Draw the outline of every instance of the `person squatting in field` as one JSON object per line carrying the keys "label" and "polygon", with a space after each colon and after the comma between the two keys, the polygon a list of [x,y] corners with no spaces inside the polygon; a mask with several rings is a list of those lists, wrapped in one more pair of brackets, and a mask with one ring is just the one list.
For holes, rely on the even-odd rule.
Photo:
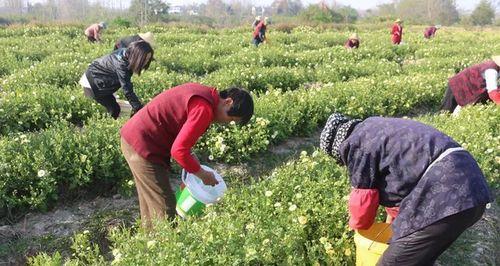
{"label": "person squatting in field", "polygon": [[500,104],[500,89],[498,81],[500,77],[500,56],[493,56],[492,60],[488,60],[479,64],[468,67],[449,79],[448,86],[443,99],[440,109],[456,114],[460,111],[461,107],[471,104],[482,103],[492,101],[498,105]]}
{"label": "person squatting in field", "polygon": [[252,42],[257,48],[259,45],[259,44],[265,41],[266,41],[266,31],[268,23],[268,19],[266,16],[254,29]]}
{"label": "person squatting in field", "polygon": [[348,206],[350,216],[348,225],[353,229],[368,229],[374,222],[379,204],[384,206],[389,216],[394,218],[392,225],[393,235],[388,248],[379,260],[377,265],[430,265],[468,228],[480,219],[485,210],[486,204],[493,201],[484,176],[473,156],[450,137],[430,126],[408,119],[373,117],[363,120],[351,119],[341,114],[336,113],[329,116],[320,138],[320,148],[340,164],[347,166],[350,182],[352,186]]}
{"label": "person squatting in field", "polygon": [[140,34],[124,37],[120,39],[115,43],[114,50],[116,50],[122,48],[127,48],[129,47],[131,43],[138,41],[144,41],[148,43],[153,47],[154,45],[154,37],[153,33],[149,32],[145,32],[147,33],[138,33]]}
{"label": "person squatting in field", "polygon": [[344,45],[345,48],[350,49],[355,49],[359,48],[359,44],[360,44],[358,35],[356,34],[358,33],[353,33],[348,39]]}
{"label": "person squatting in field", "polygon": [[86,28],[84,32],[86,37],[87,37],[87,40],[92,43],[101,41],[101,34],[102,30],[107,28],[107,24],[104,22],[99,22],[101,23],[96,23],[91,25],[87,28]]}
{"label": "person squatting in field", "polygon": [[212,123],[226,124],[234,121],[245,125],[253,115],[254,109],[253,99],[247,91],[240,88],[235,87],[220,91],[214,88],[195,83],[187,83],[167,90],[158,95],[121,127],[121,149],[134,177],[138,195],[142,222],[145,227],[151,228],[151,218],[174,218],[176,213],[176,200],[169,182],[170,161],[171,157],[184,169],[200,178],[205,185],[214,185],[218,183],[212,172],[202,169],[198,160],[191,154],[191,149]]}
{"label": "person squatting in field", "polygon": [[402,25],[403,21],[399,19],[397,19],[394,23],[391,32],[391,40],[393,44],[398,45],[402,42],[403,29]]}
{"label": "person squatting in field", "polygon": [[106,108],[108,113],[115,119],[117,119],[121,111],[114,94],[121,86],[125,95],[132,107],[132,115],[142,108],[142,104],[133,89],[131,78],[134,73],[140,75],[143,70],[147,70],[153,58],[154,52],[150,44],[144,41],[133,42],[128,48],[122,48],[95,60],[91,63],[86,71],[82,76],[79,83],[83,87],[85,96],[93,99]]}

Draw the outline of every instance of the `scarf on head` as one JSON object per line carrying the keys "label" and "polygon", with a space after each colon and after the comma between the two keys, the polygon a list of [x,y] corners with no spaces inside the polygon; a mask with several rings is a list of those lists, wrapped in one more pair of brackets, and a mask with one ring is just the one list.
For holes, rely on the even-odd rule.
{"label": "scarf on head", "polygon": [[343,115],[338,113],[334,113],[329,117],[321,134],[320,139],[320,148],[329,155],[333,157],[336,161],[340,163],[341,161],[339,150],[341,144],[348,136],[356,124],[362,121],[358,119],[351,119]]}

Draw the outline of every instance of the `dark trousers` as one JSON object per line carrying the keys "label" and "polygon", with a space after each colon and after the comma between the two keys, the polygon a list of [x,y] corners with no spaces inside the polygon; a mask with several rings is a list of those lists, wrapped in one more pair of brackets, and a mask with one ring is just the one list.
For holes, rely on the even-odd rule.
{"label": "dark trousers", "polygon": [[87,36],[87,40],[92,43],[93,43],[97,41],[94,37],[91,36]]}
{"label": "dark trousers", "polygon": [[435,261],[462,233],[468,228],[478,221],[482,216],[485,209],[485,205],[481,205],[444,218],[420,230],[409,235],[391,242],[388,248],[378,262],[376,266],[386,266],[390,265],[399,266],[420,266],[433,265]]}
{"label": "dark trousers", "polygon": [[258,36],[257,38],[253,38],[252,42],[255,46],[259,46],[260,43],[262,43],[262,41]]}
{"label": "dark trousers", "polygon": [[118,104],[114,95],[108,95],[104,96],[101,96],[93,98],[100,104],[104,106],[109,114],[115,119],[117,119],[119,115],[121,110],[119,104]]}
{"label": "dark trousers", "polygon": [[453,112],[458,105],[458,104],[454,96],[450,87],[448,86],[441,104],[440,110],[444,110],[446,111]]}
{"label": "dark trousers", "polygon": [[100,104],[104,106],[109,114],[115,119],[117,119],[121,111],[121,109],[114,96],[114,95],[101,96],[97,97],[95,95],[91,88],[87,88],[83,87],[85,97],[86,96],[87,97],[95,100]]}

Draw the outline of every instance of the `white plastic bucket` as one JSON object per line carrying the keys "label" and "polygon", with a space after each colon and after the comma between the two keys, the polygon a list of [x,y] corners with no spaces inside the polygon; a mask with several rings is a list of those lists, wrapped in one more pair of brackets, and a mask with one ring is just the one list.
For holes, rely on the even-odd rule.
{"label": "white plastic bucket", "polygon": [[186,187],[178,192],[176,211],[181,217],[185,217],[187,215],[197,215],[201,213],[205,205],[216,203],[223,195],[227,189],[227,187],[222,177],[215,171],[209,167],[203,165],[201,166],[204,170],[212,172],[219,183],[217,185],[213,186],[204,185],[201,179],[194,175],[195,174],[187,173],[183,168],[182,173],[182,181]]}

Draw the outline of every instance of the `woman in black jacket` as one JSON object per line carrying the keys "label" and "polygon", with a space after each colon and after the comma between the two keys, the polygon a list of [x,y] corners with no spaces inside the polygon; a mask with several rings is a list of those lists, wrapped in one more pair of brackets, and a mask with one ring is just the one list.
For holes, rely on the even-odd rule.
{"label": "woman in black jacket", "polygon": [[120,107],[113,95],[121,86],[125,95],[132,107],[132,114],[142,108],[142,104],[133,90],[133,86],[131,79],[133,73],[140,75],[142,71],[148,69],[153,57],[154,52],[150,44],[144,41],[133,42],[128,48],[122,48],[115,51],[110,54],[97,59],[92,62],[80,80],[80,83],[84,89],[84,94],[88,97],[94,99],[100,104],[104,106],[113,118],[117,119],[120,113]]}

